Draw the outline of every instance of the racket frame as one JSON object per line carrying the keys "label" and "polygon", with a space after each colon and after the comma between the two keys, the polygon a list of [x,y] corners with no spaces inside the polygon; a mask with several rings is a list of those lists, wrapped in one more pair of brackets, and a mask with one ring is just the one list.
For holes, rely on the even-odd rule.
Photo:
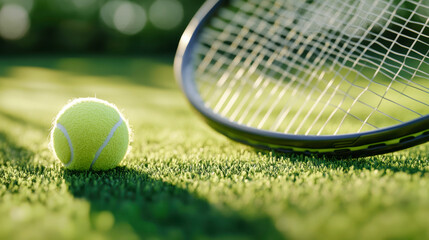
{"label": "racket frame", "polygon": [[212,128],[221,133],[234,140],[257,148],[278,151],[288,153],[297,153],[309,155],[320,155],[340,157],[356,157],[380,154],[400,150],[420,144],[429,141],[429,115],[423,116],[417,119],[392,126],[359,133],[332,135],[296,135],[269,131],[238,124],[223,117],[215,113],[213,110],[206,106],[204,101],[199,95],[195,80],[194,71],[193,52],[198,41],[199,34],[206,23],[210,18],[222,4],[227,4],[228,0],[208,0],[204,4],[198,11],[189,24],[183,34],[180,41],[175,58],[174,65],[175,75],[178,82],[190,103]]}

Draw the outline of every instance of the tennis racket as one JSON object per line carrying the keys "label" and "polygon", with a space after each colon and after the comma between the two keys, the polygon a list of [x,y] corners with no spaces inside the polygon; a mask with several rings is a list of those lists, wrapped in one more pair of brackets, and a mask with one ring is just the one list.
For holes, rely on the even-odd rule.
{"label": "tennis racket", "polygon": [[235,0],[228,1],[208,0],[192,20],[181,38],[175,60],[175,70],[176,76],[185,94],[192,105],[214,129],[234,140],[259,148],[291,153],[332,155],[341,157],[374,155],[399,150],[429,141],[429,1],[425,0]]}

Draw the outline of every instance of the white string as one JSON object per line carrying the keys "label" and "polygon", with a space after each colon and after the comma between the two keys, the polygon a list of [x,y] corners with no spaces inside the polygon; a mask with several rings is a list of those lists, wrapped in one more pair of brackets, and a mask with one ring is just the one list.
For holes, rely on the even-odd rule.
{"label": "white string", "polygon": [[316,0],[311,2],[296,0],[232,0],[230,5],[222,8],[201,34],[195,56],[195,78],[200,94],[206,105],[219,115],[241,124],[257,128],[294,134],[313,135],[329,135],[358,132],[390,126],[429,114],[429,30],[428,23],[429,7],[420,1],[404,0],[398,2],[393,0],[363,1],[345,0]]}

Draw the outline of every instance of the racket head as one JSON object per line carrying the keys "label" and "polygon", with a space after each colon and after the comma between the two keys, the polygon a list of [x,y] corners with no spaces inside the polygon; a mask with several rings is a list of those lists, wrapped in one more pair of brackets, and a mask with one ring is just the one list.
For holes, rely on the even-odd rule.
{"label": "racket head", "polygon": [[201,81],[196,77],[195,52],[199,44],[199,40],[204,29],[219,9],[229,4],[231,1],[217,0],[209,0],[203,5],[187,27],[180,41],[174,63],[176,78],[190,103],[212,128],[234,140],[257,148],[273,150],[282,152],[341,157],[359,157],[385,153],[399,150],[420,144],[429,141],[429,114],[405,122],[362,132],[326,135],[294,134],[267,130],[239,123],[234,121],[214,110],[201,95],[197,82]]}

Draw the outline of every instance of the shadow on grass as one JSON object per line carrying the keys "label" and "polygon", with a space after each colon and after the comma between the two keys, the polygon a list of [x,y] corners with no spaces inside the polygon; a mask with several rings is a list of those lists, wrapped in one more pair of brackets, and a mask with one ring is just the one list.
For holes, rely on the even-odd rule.
{"label": "shadow on grass", "polygon": [[15,115],[0,108],[0,116],[5,118],[9,120],[20,124],[26,126],[30,126],[44,132],[49,131],[49,127],[48,127],[36,122],[31,118],[25,119],[19,116]]}
{"label": "shadow on grass", "polygon": [[[6,134],[0,131],[0,165],[12,166],[16,170],[20,172],[28,175],[32,175],[41,176],[49,170],[45,166],[38,164],[33,164],[33,160],[35,153],[23,147],[17,145],[12,141],[8,138]],[[7,187],[13,182],[17,184],[16,180],[12,179],[4,179],[7,181],[2,183]],[[0,175],[1,177],[4,173],[0,171]]]}
{"label": "shadow on grass", "polygon": [[91,210],[94,215],[107,210],[112,213],[115,219],[115,225],[128,224],[140,238],[160,237],[164,239],[190,239],[213,238],[278,239],[282,238],[273,225],[270,219],[246,219],[233,212],[221,212],[202,199],[198,198],[191,194],[187,190],[162,181],[153,179],[143,173],[124,167],[118,167],[112,170],[100,172],[86,172],[64,171],[64,177],[69,185],[69,190],[75,197],[85,199],[91,203]]}
{"label": "shadow on grass", "polygon": [[[90,203],[91,208],[90,213],[91,227],[97,230],[106,232],[115,239],[122,239],[127,238],[127,234],[134,232],[139,238],[146,239],[153,237],[159,239],[266,239],[283,239],[281,235],[275,228],[270,218],[263,218],[247,219],[232,211],[221,211],[204,200],[195,196],[184,189],[162,181],[156,180],[141,172],[125,167],[118,167],[112,170],[98,172],[92,171],[80,172],[64,170],[60,173],[67,183],[69,191],[75,198],[81,198]],[[42,177],[46,174],[52,174],[52,169],[32,162],[36,154],[25,148],[18,146],[4,133],[0,132],[0,164],[11,166],[16,171],[31,176]],[[6,188],[19,189],[18,183],[10,179],[3,183]],[[114,224],[106,229],[109,220],[99,218],[106,218],[106,214],[114,218]],[[100,223],[103,229],[99,230]]]}
{"label": "shadow on grass", "polygon": [[341,168],[345,171],[354,170],[377,170],[382,171],[389,170],[393,172],[403,172],[409,174],[413,174],[418,173],[423,175],[428,171],[414,162],[418,159],[412,159],[409,157],[405,160],[393,159],[389,159],[388,154],[382,155],[378,155],[370,157],[356,158],[347,158],[337,159],[329,157],[305,156],[307,155],[281,153],[277,152],[263,151],[256,149],[254,150],[263,155],[272,156],[278,158],[285,158],[290,159],[291,162],[305,162],[313,166],[322,168],[337,169]]}

